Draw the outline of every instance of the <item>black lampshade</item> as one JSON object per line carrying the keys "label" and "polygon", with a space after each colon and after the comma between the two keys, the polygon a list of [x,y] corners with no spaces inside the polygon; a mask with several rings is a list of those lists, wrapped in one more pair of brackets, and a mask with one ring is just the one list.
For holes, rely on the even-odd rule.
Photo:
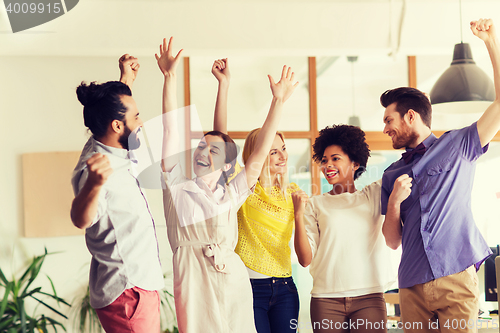
{"label": "black lampshade", "polygon": [[455,45],[454,51],[453,60],[449,68],[442,74],[433,87],[430,93],[431,104],[465,101],[493,101],[495,98],[495,92],[493,83],[486,73],[477,66],[472,58],[470,45],[466,43],[460,43]]}

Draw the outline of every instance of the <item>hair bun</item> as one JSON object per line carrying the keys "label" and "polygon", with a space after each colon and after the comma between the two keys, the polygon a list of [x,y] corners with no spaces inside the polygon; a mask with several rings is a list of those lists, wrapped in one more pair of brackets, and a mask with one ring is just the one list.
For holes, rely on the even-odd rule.
{"label": "hair bun", "polygon": [[82,83],[76,88],[77,97],[81,104],[84,106],[88,105],[90,101],[94,100],[94,96],[96,91],[96,84],[97,83],[93,82],[88,85],[84,82],[82,80]]}

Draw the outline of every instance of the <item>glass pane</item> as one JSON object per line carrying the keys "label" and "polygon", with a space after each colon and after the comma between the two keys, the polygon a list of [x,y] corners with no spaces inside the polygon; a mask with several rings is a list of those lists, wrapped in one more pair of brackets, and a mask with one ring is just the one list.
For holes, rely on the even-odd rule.
{"label": "glass pane", "polygon": [[317,57],[317,88],[318,110],[318,130],[328,125],[337,124],[348,124],[350,116],[359,116],[362,130],[369,131],[382,131],[384,125],[382,120],[384,108],[380,104],[379,100],[380,96],[385,90],[408,85],[407,72],[407,58],[399,55],[396,59],[386,56],[361,56],[352,65],[347,60],[346,56],[340,57]]}
{"label": "glass pane", "polygon": [[[231,76],[231,86],[229,91],[228,108],[228,128],[232,131],[248,131],[262,126],[268,113],[272,96],[267,75],[271,74],[275,81],[279,80],[283,65],[291,66],[295,73],[295,77],[299,84],[294,93],[286,103],[282,119],[280,123],[280,131],[309,131],[308,61],[306,57],[235,57],[229,59],[229,65]],[[215,58],[211,57],[190,57],[190,66],[191,103],[196,105],[201,123],[201,128],[197,128],[192,124],[192,130],[212,130],[213,115],[217,90],[217,81],[210,71]]]}

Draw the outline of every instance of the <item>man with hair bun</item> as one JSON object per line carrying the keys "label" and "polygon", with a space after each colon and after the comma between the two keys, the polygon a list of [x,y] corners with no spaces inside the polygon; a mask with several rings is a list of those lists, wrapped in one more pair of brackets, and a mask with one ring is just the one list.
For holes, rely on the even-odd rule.
{"label": "man with hair bun", "polygon": [[106,332],[160,332],[159,295],[157,290],[163,288],[163,278],[154,223],[145,195],[136,178],[134,163],[130,158],[129,149],[139,144],[137,133],[142,125],[130,88],[136,77],[139,67],[137,59],[125,53],[119,60],[121,75],[120,82],[112,81],[101,84],[93,82],[88,85],[83,82],[77,89],[77,97],[84,107],[83,112],[85,126],[91,131],[92,135],[85,145],[73,174],[72,181],[75,197],[71,209],[71,219],[75,226],[86,231],[86,244],[92,256],[89,281],[91,306],[96,310],[100,321]]}
{"label": "man with hair bun", "polygon": [[477,271],[484,260],[492,254],[474,222],[471,209],[471,196],[476,160],[488,150],[488,145],[500,128],[500,47],[493,22],[489,18],[471,22],[471,32],[485,42],[493,65],[496,98],[476,123],[462,129],[449,131],[438,138],[431,132],[431,105],[426,95],[414,88],[398,88],[384,92],[379,100],[385,108],[384,119],[384,133],[390,135],[394,149],[407,148],[402,158],[386,169],[383,176],[381,202],[385,219],[382,230],[388,246],[396,250],[402,243],[402,255],[399,271],[400,302],[404,332],[477,332],[479,293]]}

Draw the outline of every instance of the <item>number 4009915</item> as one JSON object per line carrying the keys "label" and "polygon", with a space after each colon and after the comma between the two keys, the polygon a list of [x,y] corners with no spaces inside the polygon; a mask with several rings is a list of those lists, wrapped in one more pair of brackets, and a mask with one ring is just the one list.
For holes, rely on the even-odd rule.
{"label": "number 4009915", "polygon": [[9,3],[6,9],[7,13],[13,13],[17,14],[21,13],[25,14],[30,13],[53,13],[57,14],[61,12],[62,8],[61,7],[61,3],[50,3],[46,4],[42,3]]}

